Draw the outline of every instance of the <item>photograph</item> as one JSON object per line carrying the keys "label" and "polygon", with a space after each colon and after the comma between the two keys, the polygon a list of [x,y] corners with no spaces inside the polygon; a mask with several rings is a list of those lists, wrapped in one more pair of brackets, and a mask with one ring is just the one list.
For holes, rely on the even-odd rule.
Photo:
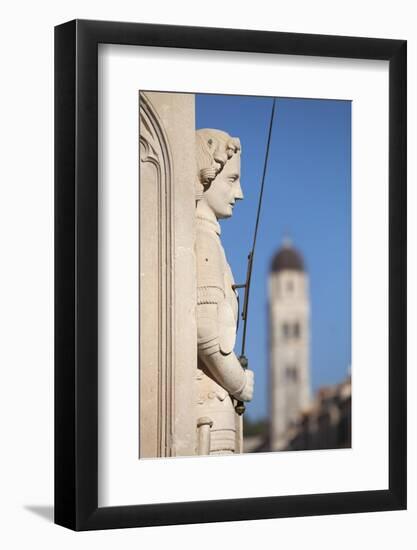
{"label": "photograph", "polygon": [[147,2],[82,0],[31,2],[24,0],[3,4],[2,115],[2,270],[1,419],[1,547],[5,550],[141,550],[162,548],[166,550],[264,550],[275,544],[295,550],[358,550],[369,542],[378,550],[411,550],[417,543],[417,401],[412,393],[417,384],[417,154],[417,49],[417,19],[413,2],[337,4],[328,0],[285,2]]}
{"label": "photograph", "polygon": [[350,448],[352,439],[351,420],[352,383],[351,360],[351,99],[277,97],[152,90],[138,90],[139,146],[140,153],[138,178],[139,192],[139,410],[138,459],[203,456]]}
{"label": "photograph", "polygon": [[55,365],[55,522],[75,530],[89,530],[396,510],[406,507],[406,165],[406,44],[404,40],[278,32],[75,19],[56,28],[55,123],[56,344]]}

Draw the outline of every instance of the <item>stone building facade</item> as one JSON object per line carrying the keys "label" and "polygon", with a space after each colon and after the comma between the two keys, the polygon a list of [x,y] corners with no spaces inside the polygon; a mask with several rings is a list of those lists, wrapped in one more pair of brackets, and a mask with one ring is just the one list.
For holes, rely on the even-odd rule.
{"label": "stone building facade", "polygon": [[139,92],[139,105],[140,152],[139,161],[139,224],[140,245],[139,262],[140,281],[139,334],[140,351],[139,362],[139,458],[146,458],[195,455],[196,429],[191,407],[195,399],[195,383],[197,356],[197,330],[195,314],[197,295],[196,283],[195,238],[195,97],[191,94],[176,94],[152,92]]}
{"label": "stone building facade", "polygon": [[347,448],[351,447],[351,380],[350,376],[339,384],[320,388],[317,393],[309,409],[305,410],[299,417],[296,423],[288,430],[286,450],[302,450]]}

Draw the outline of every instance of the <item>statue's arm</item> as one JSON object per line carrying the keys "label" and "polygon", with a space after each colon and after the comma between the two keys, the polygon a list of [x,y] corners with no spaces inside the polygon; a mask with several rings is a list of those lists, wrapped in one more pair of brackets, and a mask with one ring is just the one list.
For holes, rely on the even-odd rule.
{"label": "statue's arm", "polygon": [[[197,319],[198,353],[200,359],[213,379],[234,397],[243,401],[248,401],[252,398],[253,390],[253,372],[243,369],[233,350],[236,328],[230,320],[223,319],[224,311],[223,307],[225,298],[224,278],[225,262],[222,249],[216,237],[204,231],[197,231],[196,246],[197,272]],[[226,331],[231,331],[232,335],[230,340],[230,333],[225,340]]]}
{"label": "statue's arm", "polygon": [[211,299],[212,303],[198,303],[197,309],[198,354],[203,363],[217,383],[229,392],[235,398],[242,401],[251,401],[253,394],[253,371],[243,369],[233,351],[226,354],[221,351],[219,340],[218,306],[215,302],[216,298],[222,299],[222,293],[221,289],[213,287],[205,287],[204,293],[206,301]]}

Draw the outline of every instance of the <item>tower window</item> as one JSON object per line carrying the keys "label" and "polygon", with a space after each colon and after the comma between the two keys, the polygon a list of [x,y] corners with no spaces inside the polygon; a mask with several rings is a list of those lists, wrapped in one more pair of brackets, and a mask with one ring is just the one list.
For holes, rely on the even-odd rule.
{"label": "tower window", "polygon": [[285,377],[287,382],[297,382],[298,380],[298,371],[296,366],[294,365],[290,365],[286,367],[285,373]]}
{"label": "tower window", "polygon": [[282,326],[282,333],[284,338],[286,339],[295,338],[299,338],[300,336],[300,322],[290,323],[285,322]]}
{"label": "tower window", "polygon": [[294,287],[293,282],[292,280],[288,280],[286,286],[286,288],[288,292],[292,292]]}
{"label": "tower window", "polygon": [[293,326],[293,334],[295,338],[299,338],[300,336],[300,325],[297,321]]}

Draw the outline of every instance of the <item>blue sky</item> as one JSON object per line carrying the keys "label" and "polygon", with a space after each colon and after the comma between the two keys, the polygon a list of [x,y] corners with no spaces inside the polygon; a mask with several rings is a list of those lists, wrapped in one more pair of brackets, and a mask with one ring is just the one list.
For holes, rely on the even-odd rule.
{"label": "blue sky", "polygon": [[[283,98],[277,98],[261,216],[252,279],[249,309],[246,350],[251,368],[255,371],[255,393],[253,401],[247,405],[247,414],[252,419],[266,417],[268,408],[267,295],[267,278],[271,259],[287,234],[304,258],[310,281],[311,319],[310,367],[313,392],[322,385],[337,383],[346,376],[351,360],[351,104],[347,101]],[[240,139],[242,147],[241,181],[245,198],[236,205],[232,219],[222,221],[222,241],[236,281],[243,284],[246,273],[246,259],[252,244],[258,198],[260,189],[272,102],[271,98],[198,94],[196,98],[196,128],[219,128]],[[239,331],[239,344],[241,336],[241,325]]]}

